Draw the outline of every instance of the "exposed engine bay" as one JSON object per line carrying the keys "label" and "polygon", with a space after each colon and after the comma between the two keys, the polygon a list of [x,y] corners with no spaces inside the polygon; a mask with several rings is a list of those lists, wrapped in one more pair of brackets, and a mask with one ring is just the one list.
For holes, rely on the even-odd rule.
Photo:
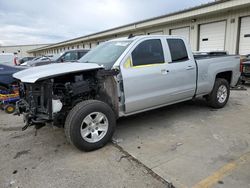
{"label": "exposed engine bay", "polygon": [[116,70],[111,70],[98,69],[86,71],[66,74],[48,78],[43,80],[40,80],[34,83],[26,83],[20,82],[19,84],[21,101],[17,102],[16,114],[18,115],[23,114],[25,123],[23,130],[33,125],[38,129],[44,126],[48,123],[59,127],[63,127],[68,112],[79,102],[90,99],[97,99],[105,102],[111,106],[114,112],[118,112],[118,102],[117,85],[114,76],[120,73]]}

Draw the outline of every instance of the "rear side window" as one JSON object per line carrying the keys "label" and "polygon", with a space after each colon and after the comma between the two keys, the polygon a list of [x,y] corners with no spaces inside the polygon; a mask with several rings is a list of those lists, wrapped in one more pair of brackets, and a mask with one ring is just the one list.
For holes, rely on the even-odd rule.
{"label": "rear side window", "polygon": [[169,47],[172,59],[173,64],[174,62],[178,62],[185,61],[189,59],[188,56],[185,44],[183,41],[184,40],[178,39],[167,39],[167,40]]}
{"label": "rear side window", "polygon": [[133,66],[147,65],[151,64],[155,64],[164,63],[164,58],[162,45],[160,39],[149,39],[151,40],[147,40],[141,43],[136,47],[132,53]]}

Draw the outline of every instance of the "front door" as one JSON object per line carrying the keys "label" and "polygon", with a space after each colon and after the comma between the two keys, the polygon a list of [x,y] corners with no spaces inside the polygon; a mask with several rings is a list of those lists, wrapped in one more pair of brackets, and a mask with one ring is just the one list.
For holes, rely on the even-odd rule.
{"label": "front door", "polygon": [[162,104],[165,101],[162,101],[166,93],[165,94],[166,89],[165,85],[166,79],[166,66],[162,44],[162,39],[148,39],[138,44],[136,48],[132,52],[130,56],[129,56],[121,69],[123,80],[124,91],[125,99],[125,113],[131,113],[149,108],[155,106]]}

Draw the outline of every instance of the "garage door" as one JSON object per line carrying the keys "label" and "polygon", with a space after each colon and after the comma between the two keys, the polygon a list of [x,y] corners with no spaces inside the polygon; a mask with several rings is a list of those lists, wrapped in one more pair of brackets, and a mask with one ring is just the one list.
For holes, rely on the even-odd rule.
{"label": "garage door", "polygon": [[225,49],[225,40],[226,26],[226,22],[224,21],[220,22],[212,23],[208,24],[204,24],[200,25],[200,32],[199,47],[199,51],[207,52],[210,51],[221,51]]}
{"label": "garage door", "polygon": [[176,35],[184,37],[188,40],[189,43],[190,39],[190,28],[189,27],[185,27],[185,28],[174,29],[170,30],[170,34],[172,35]]}
{"label": "garage door", "polygon": [[243,55],[250,54],[250,17],[245,17],[241,19],[241,23],[240,36],[239,51],[239,54]]}

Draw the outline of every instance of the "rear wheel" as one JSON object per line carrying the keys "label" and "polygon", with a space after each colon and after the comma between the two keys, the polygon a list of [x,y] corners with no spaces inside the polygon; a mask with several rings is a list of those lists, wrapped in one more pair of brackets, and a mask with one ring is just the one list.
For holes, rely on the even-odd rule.
{"label": "rear wheel", "polygon": [[4,106],[4,111],[9,114],[10,114],[14,113],[15,109],[15,105],[11,104],[6,104],[8,105]]}
{"label": "rear wheel", "polygon": [[218,78],[215,81],[214,87],[212,91],[207,98],[207,99],[209,106],[213,107],[214,108],[222,108],[227,104],[230,94],[230,87],[228,81],[226,79]]}
{"label": "rear wheel", "polygon": [[77,104],[69,113],[66,119],[65,124],[65,133],[68,141],[80,150],[87,151],[95,150],[104,146],[111,139],[115,129],[116,124],[116,120],[115,115],[113,111],[106,103],[100,101],[92,100],[84,101]]}

